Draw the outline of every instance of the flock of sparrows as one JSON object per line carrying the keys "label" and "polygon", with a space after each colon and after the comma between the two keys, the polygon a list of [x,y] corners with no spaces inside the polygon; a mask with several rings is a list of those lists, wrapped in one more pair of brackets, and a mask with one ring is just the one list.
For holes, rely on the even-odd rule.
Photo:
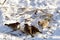
{"label": "flock of sparrows", "polygon": [[[28,35],[30,34],[31,36],[34,37],[34,35],[33,34],[36,34],[38,31],[39,33],[43,33],[38,30],[38,28],[34,27],[33,25],[29,26],[28,24],[24,24],[25,27],[24,27],[24,30],[21,30],[23,32],[26,33]],[[16,22],[17,23],[5,24],[7,26],[13,29],[12,33],[14,31],[20,30],[20,28],[21,26],[19,26],[20,24],[19,22]],[[19,26],[19,27],[18,26]]]}
{"label": "flock of sparrows", "polygon": [[[39,29],[32,25],[30,27],[28,24],[24,24],[25,28],[24,26],[24,30],[21,31],[27,34],[27,35],[31,35],[33,37],[35,36],[32,34],[36,34],[38,31],[38,33],[42,33],[43,32],[39,31]],[[50,20],[52,16],[52,14],[47,14],[42,16],[46,16],[48,17],[43,20],[39,21],[38,20],[38,25],[42,27],[43,29],[48,27]],[[21,24],[19,22],[15,22],[17,23],[5,24],[5,25],[13,29],[13,31],[20,30],[21,28],[20,27],[22,26],[18,26]],[[36,12],[37,12],[37,11],[36,10]],[[36,14],[36,13],[35,12],[35,14]]]}

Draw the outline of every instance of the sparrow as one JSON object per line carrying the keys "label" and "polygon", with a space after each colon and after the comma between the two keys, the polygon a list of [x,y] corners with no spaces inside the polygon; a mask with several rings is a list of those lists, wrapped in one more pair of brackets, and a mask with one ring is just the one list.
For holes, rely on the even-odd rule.
{"label": "sparrow", "polygon": [[42,33],[42,32],[37,29],[39,28],[36,28],[36,27],[32,25],[31,28],[32,26],[32,34],[36,34],[37,32]]}
{"label": "sparrow", "polygon": [[34,37],[33,33],[34,34],[38,33],[36,32],[43,33],[39,31],[38,28],[34,27],[35,26],[30,26],[27,24],[26,23],[24,29],[25,33],[26,33],[32,36],[33,37]]}
{"label": "sparrow", "polygon": [[31,27],[27,24],[23,24],[25,25],[24,30],[24,32],[28,35],[32,35],[30,36],[34,37],[32,33],[32,27]]}
{"label": "sparrow", "polygon": [[49,20],[50,21],[47,17],[46,19],[39,21],[38,20],[38,25],[42,27],[42,29],[47,28],[49,24]]}
{"label": "sparrow", "polygon": [[5,25],[13,29],[13,31],[19,30],[20,28],[18,25],[21,23],[17,22],[16,23],[6,24]]}

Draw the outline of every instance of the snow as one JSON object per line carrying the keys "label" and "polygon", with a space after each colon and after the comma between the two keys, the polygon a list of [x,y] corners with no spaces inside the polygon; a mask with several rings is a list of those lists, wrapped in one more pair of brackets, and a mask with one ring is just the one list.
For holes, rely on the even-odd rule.
{"label": "snow", "polygon": [[[60,31],[59,33],[60,29],[60,0],[12,0],[14,1],[10,0],[5,0],[7,1],[4,0],[1,0],[0,1],[0,40],[60,40]],[[42,31],[41,27],[40,29],[37,23],[38,21],[44,19],[42,18],[40,19],[39,17],[44,14],[46,14],[40,11],[39,10],[40,9],[44,10],[43,11],[54,15],[53,16],[54,21],[49,24],[49,26],[52,26],[51,29],[43,29],[43,34],[38,34],[38,32],[35,36],[35,37],[32,38],[30,35],[27,35],[23,33],[19,30],[12,32],[11,33],[12,29],[4,25],[6,22],[6,24],[18,22],[22,24],[19,25],[23,27],[20,28],[23,30],[24,29],[24,25],[25,21],[24,19],[28,19],[32,21],[26,22],[27,23],[30,25],[33,25],[39,29],[41,31]],[[37,15],[35,14],[34,14],[36,10],[37,9],[38,9]],[[4,1],[6,2],[3,4]],[[6,18],[7,15],[8,18]],[[22,8],[23,8],[23,9],[22,10]],[[25,9],[24,10],[24,8],[25,8]],[[20,16],[20,14],[21,14],[21,15]],[[30,17],[31,17],[31,18],[30,19]],[[53,33],[50,33],[51,32]]]}

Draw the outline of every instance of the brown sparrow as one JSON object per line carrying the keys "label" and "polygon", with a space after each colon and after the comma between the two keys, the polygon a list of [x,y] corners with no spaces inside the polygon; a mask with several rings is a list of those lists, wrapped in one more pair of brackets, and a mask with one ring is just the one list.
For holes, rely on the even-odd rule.
{"label": "brown sparrow", "polygon": [[40,32],[37,28],[33,26],[29,26],[28,24],[25,24],[25,28],[24,29],[25,33],[29,34],[33,37],[35,36],[32,34],[36,34],[37,32],[41,33],[43,32]]}
{"label": "brown sparrow", "polygon": [[17,22],[16,23],[6,24],[5,25],[13,29],[13,31],[15,31],[21,28],[17,26],[21,23]]}
{"label": "brown sparrow", "polygon": [[38,25],[40,25],[43,29],[48,27],[49,23],[49,19],[45,19],[41,21],[38,21]]}

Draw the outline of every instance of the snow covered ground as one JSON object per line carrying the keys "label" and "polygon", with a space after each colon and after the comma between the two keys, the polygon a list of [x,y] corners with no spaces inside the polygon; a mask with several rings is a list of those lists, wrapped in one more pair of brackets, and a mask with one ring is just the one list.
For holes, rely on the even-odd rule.
{"label": "snow covered ground", "polygon": [[[0,40],[60,40],[60,32],[59,31],[60,31],[60,0],[31,0],[29,1],[29,0],[14,0],[12,1],[12,0],[0,0]],[[35,35],[35,37],[32,38],[30,35],[27,36],[26,34],[23,34],[21,31],[18,30],[19,31],[9,32],[12,31],[12,29],[4,25],[6,22],[8,25],[9,23],[14,23],[17,22],[17,21],[21,23],[21,26],[23,25],[24,22],[26,21],[24,19],[27,19],[27,18],[31,20],[30,22],[27,23],[30,25],[30,23],[32,23],[33,25],[38,26],[38,25],[36,25],[36,22],[41,19],[37,18],[42,15],[41,14],[39,14],[39,10],[37,15],[34,14],[36,9],[41,9],[44,10],[44,13],[48,12],[47,13],[53,14],[53,18],[55,20],[54,22],[50,24],[51,26],[55,26],[55,27],[53,27],[50,30],[52,30],[53,34],[50,35],[48,30],[46,30],[47,32],[45,34],[37,34],[37,35]],[[32,17],[33,19],[29,18]],[[41,11],[40,13],[42,13]],[[32,20],[33,22],[31,22]],[[8,16],[6,17],[6,16]],[[7,18],[7,17],[9,17]],[[45,10],[44,9],[45,9]],[[38,19],[38,20],[37,20]]]}

